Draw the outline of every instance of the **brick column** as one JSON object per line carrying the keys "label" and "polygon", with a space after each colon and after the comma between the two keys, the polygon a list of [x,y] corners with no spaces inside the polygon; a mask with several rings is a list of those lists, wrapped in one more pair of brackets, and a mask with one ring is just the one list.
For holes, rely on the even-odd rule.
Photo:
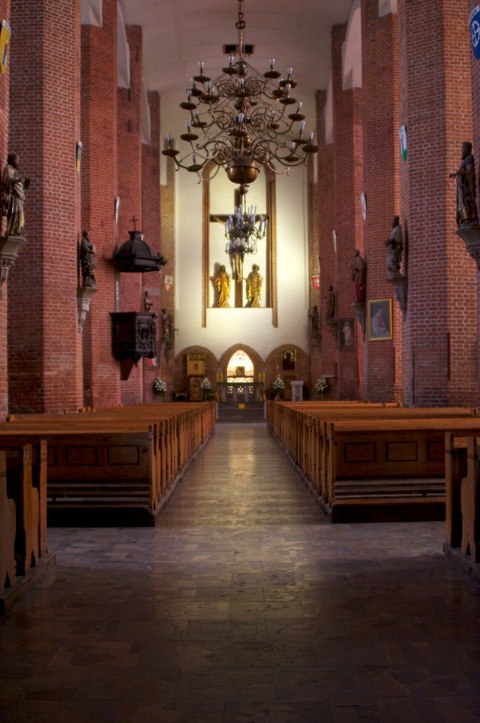
{"label": "brick column", "polygon": [[362,39],[363,57],[362,80],[364,143],[364,186],[367,202],[367,211],[365,225],[365,252],[368,259],[368,300],[391,299],[393,315],[392,340],[382,340],[368,341],[364,348],[364,397],[371,401],[388,401],[401,398],[400,383],[396,384],[396,378],[400,379],[401,346],[402,340],[402,312],[396,300],[394,286],[386,280],[387,249],[384,242],[390,236],[393,215],[401,215],[400,203],[398,109],[397,15],[393,14],[378,17],[378,0],[362,0]]}
{"label": "brick column", "polygon": [[[8,412],[7,352],[8,354],[7,333],[8,289],[8,282],[5,281],[0,292],[3,296],[0,300],[0,421],[4,420]],[[9,101],[9,85],[10,73],[9,69],[10,61],[8,57],[7,66],[7,70],[5,74],[0,76],[0,161],[2,171],[7,158],[8,150],[8,123]],[[10,21],[10,4],[9,0],[0,0],[0,17]],[[12,277],[15,272],[15,267],[8,272]],[[2,221],[2,233],[5,224]]]}
{"label": "brick column", "polygon": [[111,354],[111,312],[115,310],[115,273],[111,263],[117,234],[117,228],[114,216],[114,199],[118,195],[117,178],[117,0],[103,0],[102,13],[102,27],[82,26],[82,99],[81,122],[83,147],[82,166],[82,229],[87,230],[96,249],[96,275],[97,291],[92,299],[89,313],[83,329],[85,403],[97,406],[106,406],[120,403],[120,376],[117,362]]}
{"label": "brick column", "polygon": [[[352,305],[354,297],[351,270],[357,248],[363,256],[363,223],[360,204],[360,195],[363,190],[363,158],[362,97],[361,88],[342,90],[342,45],[345,39],[347,25],[335,25],[332,31],[332,70],[333,92],[334,142],[334,190],[335,228],[337,243],[337,280],[335,289],[337,296],[337,319],[356,317]],[[338,351],[338,398],[355,399],[362,395],[362,381],[360,375],[363,345],[362,330],[357,322],[357,340],[356,351]]]}
{"label": "brick column", "polygon": [[[312,301],[317,304],[320,317],[320,327],[322,332],[321,351],[321,359],[319,368],[312,370],[312,385],[316,382],[321,373],[329,376],[329,387],[333,396],[335,391],[333,378],[337,361],[337,350],[335,338],[336,330],[325,323],[327,311],[328,292],[331,285],[335,290],[337,271],[337,256],[334,249],[332,233],[335,225],[333,202],[333,143],[326,143],[325,110],[327,95],[326,91],[318,91],[316,95],[317,109],[317,134],[319,149],[316,159],[318,166],[317,201],[318,211],[318,230],[319,246],[316,254],[320,259],[320,293],[312,294]],[[314,352],[313,345],[310,353]]]}
{"label": "brick column", "polygon": [[476,266],[467,253],[462,240],[456,235],[455,182],[447,176],[461,164],[461,142],[472,138],[471,75],[468,22],[469,0],[439,0],[435,3],[421,3],[414,0],[398,0],[400,107],[400,123],[408,127],[408,159],[401,167],[402,217],[408,229],[408,309],[403,348],[403,393],[405,402],[420,405],[472,404],[476,402],[477,374]]}
{"label": "brick column", "polygon": [[14,0],[11,13],[12,41],[10,73],[11,86],[10,151],[18,153],[20,173],[31,178],[26,201],[26,229],[27,245],[18,258],[9,288],[9,366],[11,411],[52,411],[77,409],[83,403],[81,338],[77,326],[77,246],[80,235],[80,178],[76,170],[75,148],[80,136],[80,0],[38,0],[34,5],[28,0]]}
{"label": "brick column", "polygon": [[[129,238],[129,231],[133,229],[132,217],[137,218],[136,226],[139,231],[142,223],[142,186],[141,113],[142,67],[142,29],[137,26],[126,27],[128,45],[130,49],[130,88],[118,88],[118,182],[120,201],[119,236],[119,246]],[[120,311],[142,311],[142,281],[140,273],[120,273]],[[143,392],[143,367],[140,360],[138,365],[133,367],[128,379],[121,382],[122,403],[132,403],[141,401]]]}
{"label": "brick column", "polygon": [[[472,79],[472,92],[473,106],[472,110],[473,114],[473,138],[474,150],[476,154],[477,184],[477,205],[479,202],[478,185],[480,181],[480,60],[476,60],[472,51],[470,52]],[[480,318],[480,297],[479,276],[477,272],[477,306],[476,319]],[[470,0],[469,5],[469,11],[472,11],[479,3],[475,0]],[[477,384],[477,397],[474,406],[478,406],[480,402],[480,390]],[[480,358],[480,339],[477,334],[477,358]]]}

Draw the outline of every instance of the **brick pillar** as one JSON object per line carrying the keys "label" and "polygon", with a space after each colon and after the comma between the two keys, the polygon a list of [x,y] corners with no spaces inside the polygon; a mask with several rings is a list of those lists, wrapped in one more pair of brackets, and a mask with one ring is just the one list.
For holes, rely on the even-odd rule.
{"label": "brick pillar", "polygon": [[[328,293],[331,285],[335,291],[337,271],[337,255],[334,250],[333,237],[333,231],[335,224],[333,202],[333,143],[327,143],[326,138],[325,109],[327,95],[326,91],[318,91],[316,95],[317,111],[317,132],[319,151],[316,158],[318,165],[317,200],[318,210],[318,230],[319,246],[316,254],[320,260],[320,292],[316,295],[314,303],[318,304],[322,337],[321,346],[321,359],[319,367],[312,375],[312,385],[316,382],[321,373],[329,376],[329,386],[332,397],[335,393],[334,378],[337,362],[336,327],[326,324]],[[310,350],[313,354],[314,347]]]}
{"label": "brick pillar", "polygon": [[[7,356],[8,350],[7,340],[8,282],[5,282],[0,291],[2,298],[0,298],[0,421],[4,420],[8,412]],[[10,62],[8,58],[7,65],[7,70],[5,74],[0,76],[0,170],[3,170],[7,158],[8,150],[8,123],[9,101],[9,83],[10,73],[9,68]],[[10,4],[9,0],[0,0],[0,17],[10,21]],[[8,272],[12,277],[15,272],[15,267]],[[4,223],[2,221],[2,232],[3,234]]]}
{"label": "brick pillar", "polygon": [[[136,217],[136,228],[141,231],[142,215],[142,192],[141,107],[142,73],[142,29],[137,26],[131,26],[126,28],[128,42],[130,50],[130,88],[118,88],[118,182],[120,201],[119,234],[119,245],[129,238],[129,231],[133,229],[132,217]],[[142,311],[142,281],[140,273],[120,273],[120,311]],[[143,387],[143,362],[139,361],[138,365],[133,367],[128,379],[121,382],[122,403],[132,403],[142,401]]]}
{"label": "brick pillar", "polygon": [[[334,189],[335,227],[337,252],[337,280],[335,289],[337,298],[337,319],[355,318],[355,312],[352,306],[354,295],[351,270],[357,248],[363,256],[363,222],[360,203],[360,195],[363,190],[363,142],[361,90],[357,88],[342,90],[342,47],[346,33],[347,25],[335,25],[332,31],[332,67],[334,134]],[[357,338],[356,351],[338,351],[338,398],[355,399],[362,395],[360,370],[362,357],[363,339],[360,324],[356,323]]]}
{"label": "brick pillar", "polygon": [[[476,152],[477,186],[477,205],[479,202],[478,185],[480,181],[480,60],[476,60],[472,51],[470,52],[472,78],[473,122],[473,137],[474,151]],[[480,299],[479,276],[477,272],[477,307],[476,318],[480,318]],[[469,5],[469,12],[477,7],[478,1],[470,0]],[[477,398],[474,406],[478,406],[480,402],[480,390],[477,384]],[[477,358],[480,358],[480,339],[477,334]]]}
{"label": "brick pillar", "polygon": [[[144,237],[154,254],[161,253],[160,244],[160,105],[158,92],[148,92],[148,98],[151,130],[149,143],[143,143],[142,148],[142,225]],[[147,292],[152,306],[151,311],[156,314],[157,336],[157,353],[156,360],[146,359],[144,363],[144,384],[143,397],[145,401],[151,401],[156,398],[153,389],[153,380],[157,375],[166,381],[168,389],[166,399],[170,398],[173,387],[173,375],[167,376],[164,372],[160,373],[160,347],[161,325],[160,285],[164,273],[152,272],[143,274],[143,293]],[[152,365],[156,361],[156,366]]]}
{"label": "brick pillar", "polygon": [[378,16],[378,0],[362,0],[362,39],[363,57],[362,80],[364,142],[364,185],[367,202],[367,211],[365,225],[365,252],[368,259],[368,300],[390,299],[392,304],[392,340],[367,341],[364,348],[364,396],[371,401],[388,401],[401,398],[400,371],[403,315],[396,298],[394,286],[386,280],[387,249],[384,243],[391,233],[393,215],[401,215],[399,172],[400,154],[398,137],[398,70],[397,47],[397,14]]}
{"label": "brick pillar", "polygon": [[26,201],[26,228],[27,246],[19,256],[9,287],[9,346],[10,406],[12,411],[55,411],[65,408],[72,411],[82,405],[82,357],[81,338],[77,326],[77,246],[80,236],[80,177],[76,170],[75,148],[80,135],[80,0],[37,0],[34,9],[30,0],[14,0],[11,13],[12,41],[10,73],[12,111],[10,115],[10,150],[18,154],[20,173],[31,178]]}
{"label": "brick pillar", "polygon": [[398,0],[400,108],[400,123],[408,127],[408,159],[401,166],[402,218],[408,229],[408,308],[403,347],[403,392],[405,402],[420,405],[475,404],[477,384],[476,266],[467,253],[462,240],[456,235],[455,180],[449,179],[448,174],[460,166],[462,141],[472,139],[471,72],[468,24],[469,0],[439,0],[435,3],[420,3],[415,0]]}
{"label": "brick pillar", "polygon": [[102,27],[82,25],[82,103],[81,120],[83,149],[82,162],[82,228],[89,232],[90,238],[96,249],[96,275],[97,291],[93,297],[83,331],[85,405],[106,406],[120,403],[120,375],[117,362],[111,354],[111,312],[115,310],[115,273],[111,263],[117,236],[117,228],[114,216],[114,199],[118,195],[117,178],[117,0],[103,0],[102,13]]}

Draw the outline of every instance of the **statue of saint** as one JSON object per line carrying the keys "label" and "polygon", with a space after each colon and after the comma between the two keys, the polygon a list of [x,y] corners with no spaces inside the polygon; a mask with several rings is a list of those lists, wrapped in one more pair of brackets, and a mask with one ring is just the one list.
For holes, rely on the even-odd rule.
{"label": "statue of saint", "polygon": [[80,260],[82,279],[82,285],[85,287],[96,287],[95,267],[96,268],[94,260],[95,256],[95,246],[90,241],[88,231],[83,231],[81,244],[80,245]]}
{"label": "statue of saint", "polygon": [[246,306],[252,308],[260,308],[260,298],[262,289],[263,279],[260,274],[258,265],[252,265],[252,269],[247,278],[247,302]]}
{"label": "statue of saint", "polygon": [[218,299],[217,308],[229,308],[230,286],[230,275],[226,271],[226,267],[222,264],[218,273],[215,279],[215,287],[218,293]]}
{"label": "statue of saint", "polygon": [[355,289],[355,301],[358,303],[365,303],[366,297],[366,264],[358,249],[355,252],[355,256],[351,274]]}
{"label": "statue of saint", "polygon": [[462,161],[459,169],[455,172],[451,173],[449,177],[457,179],[457,209],[456,216],[458,226],[467,225],[478,224],[478,214],[476,200],[476,185],[475,162],[472,152],[472,145],[469,141],[462,144]]}
{"label": "statue of saint", "polygon": [[387,272],[388,276],[398,276],[400,272],[400,267],[403,249],[403,232],[400,223],[399,215],[394,215],[392,221],[392,230],[389,238],[385,241],[385,245],[388,249],[387,264]]}
{"label": "statue of saint", "polygon": [[333,285],[330,285],[328,293],[327,301],[326,324],[332,325],[336,323],[336,299],[334,290]]}
{"label": "statue of saint", "polygon": [[24,208],[25,196],[25,190],[29,185],[29,179],[20,177],[18,171],[18,156],[14,153],[9,153],[7,161],[3,171],[2,182],[2,214],[6,217],[7,223],[5,232],[5,236],[22,236],[25,224]]}

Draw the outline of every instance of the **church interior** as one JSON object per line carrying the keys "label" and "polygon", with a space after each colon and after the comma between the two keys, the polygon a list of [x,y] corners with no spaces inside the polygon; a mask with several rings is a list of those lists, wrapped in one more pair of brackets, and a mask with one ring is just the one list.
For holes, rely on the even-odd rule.
{"label": "church interior", "polygon": [[0,721],[190,721],[223,722],[480,721],[478,623],[480,610],[479,305],[480,236],[475,155],[480,143],[480,7],[472,0],[307,0],[295,7],[285,0],[157,0],[36,0],[0,0],[0,152],[2,212],[0,242]]}

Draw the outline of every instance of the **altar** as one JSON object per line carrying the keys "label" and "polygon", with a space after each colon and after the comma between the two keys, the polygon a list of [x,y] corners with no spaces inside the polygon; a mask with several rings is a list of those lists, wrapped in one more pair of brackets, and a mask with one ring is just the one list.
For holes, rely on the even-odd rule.
{"label": "altar", "polygon": [[257,402],[263,401],[265,393],[264,390],[265,385],[263,381],[261,382],[246,378],[241,380],[236,377],[235,381],[229,379],[225,382],[217,381],[217,388],[220,392],[222,402],[232,401],[236,403],[241,402],[243,403],[256,401]]}

